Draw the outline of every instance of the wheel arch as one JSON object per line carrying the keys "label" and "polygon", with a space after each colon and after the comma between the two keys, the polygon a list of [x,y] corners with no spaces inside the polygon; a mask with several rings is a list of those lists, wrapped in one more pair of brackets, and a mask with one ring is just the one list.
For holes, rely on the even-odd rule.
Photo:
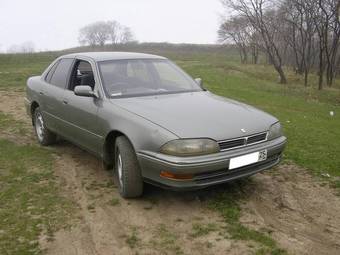
{"label": "wheel arch", "polygon": [[32,125],[34,125],[34,113],[37,107],[38,109],[39,105],[38,102],[34,101],[31,103],[30,111],[32,119]]}
{"label": "wheel arch", "polygon": [[114,160],[114,145],[117,138],[117,137],[122,136],[126,137],[130,143],[135,152],[135,150],[134,146],[129,137],[124,133],[118,130],[112,130],[106,135],[103,149],[103,161],[110,167],[108,168],[113,168]]}

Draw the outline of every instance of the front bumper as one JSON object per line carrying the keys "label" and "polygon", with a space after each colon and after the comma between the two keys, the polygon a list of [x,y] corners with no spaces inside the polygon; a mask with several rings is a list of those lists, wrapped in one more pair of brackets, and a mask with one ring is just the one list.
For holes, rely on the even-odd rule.
{"label": "front bumper", "polygon": [[[141,168],[143,177],[145,181],[161,187],[178,190],[182,190],[197,189],[234,180],[240,178],[252,175],[259,172],[272,167],[276,165],[280,162],[282,153],[286,143],[286,137],[283,136],[276,139],[258,144],[233,150],[203,156],[189,157],[178,157],[155,153],[140,151],[137,155]],[[229,160],[232,158],[259,151],[267,149],[267,160],[231,170],[228,169],[229,165]],[[194,174],[193,178],[189,180],[176,180],[160,177],[161,170],[176,174]]]}

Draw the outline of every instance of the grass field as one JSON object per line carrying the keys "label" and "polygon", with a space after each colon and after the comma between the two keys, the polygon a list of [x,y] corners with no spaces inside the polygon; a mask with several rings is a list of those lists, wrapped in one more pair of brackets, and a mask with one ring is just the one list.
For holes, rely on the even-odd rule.
{"label": "grass field", "polygon": [[[306,88],[302,86],[302,78],[287,69],[289,83],[283,86],[277,83],[277,76],[273,68],[267,65],[241,65],[238,61],[237,54],[231,49],[219,47],[214,48],[208,47],[199,48],[191,47],[184,49],[173,46],[169,48],[155,47],[136,48],[132,51],[141,51],[155,53],[169,57],[194,77],[201,77],[207,89],[214,93],[250,104],[270,113],[279,118],[284,127],[284,131],[288,139],[288,145],[284,156],[285,160],[291,161],[307,169],[320,178],[329,180],[334,187],[340,187],[340,79],[336,80],[334,88],[327,88],[321,92],[316,90],[317,77],[313,74],[310,79],[312,85]],[[59,196],[54,183],[46,182],[47,178],[53,180],[51,165],[52,160],[51,151],[34,146],[18,145],[3,139],[0,142],[0,169],[8,169],[0,175],[1,208],[7,207],[7,210],[0,209],[0,228],[11,234],[6,237],[0,235],[0,245],[13,251],[21,252],[29,250],[35,253],[38,249],[35,241],[40,231],[39,226],[53,226],[55,222],[62,222],[69,205]],[[24,90],[26,80],[29,76],[38,75],[62,52],[54,52],[24,55],[0,55],[0,90]],[[229,226],[227,230],[232,238],[243,240],[252,240],[261,244],[265,248],[257,254],[280,254],[284,253],[269,236],[248,229],[239,224],[240,210],[238,203],[241,198],[234,194],[223,193],[210,200],[210,207],[220,212]],[[5,129],[11,128],[17,133],[22,135],[26,132],[22,125],[0,111],[0,128]],[[10,239],[19,232],[23,234],[22,245],[15,245],[15,241]],[[194,226],[194,233],[209,232],[213,229]],[[30,172],[29,164],[33,164],[36,172]],[[15,224],[13,228],[5,229],[9,222]],[[19,218],[22,213],[29,216]],[[44,215],[41,217],[32,217],[38,214]],[[334,116],[330,116],[330,111],[334,111]],[[129,50],[123,47],[117,50]]]}
{"label": "grass field", "polygon": [[[272,67],[267,65],[242,65],[238,63],[237,56],[234,51],[222,48],[185,51],[181,51],[171,48],[166,50],[162,48],[152,49],[147,47],[144,51],[162,54],[172,59],[194,77],[201,77],[208,89],[214,93],[250,104],[270,113],[279,118],[283,126],[289,142],[285,154],[285,158],[311,170],[318,175],[327,174],[340,177],[340,145],[338,141],[340,137],[340,79],[336,80],[334,88],[327,88],[321,92],[316,90],[317,77],[312,74],[310,80],[312,85],[306,88],[302,86],[302,78],[287,69],[289,84],[281,85],[276,82],[277,76]],[[62,53],[55,52],[26,55],[0,55],[0,89],[6,89],[11,88],[20,90],[24,89],[26,79],[32,75],[39,75],[53,59]],[[334,116],[330,116],[330,111],[335,112]],[[143,49],[137,48],[135,50],[143,51]],[[118,50],[127,50],[124,48]]]}
{"label": "grass field", "polygon": [[[0,138],[0,243],[0,254],[40,254],[40,249],[38,239],[42,232],[46,234],[47,238],[53,239],[53,233],[60,227],[65,226],[68,217],[72,209],[72,203],[66,199],[59,195],[59,189],[55,179],[52,167],[53,159],[51,151],[40,147],[36,145],[17,144],[6,139]],[[21,122],[13,119],[8,115],[4,114],[0,112],[0,128],[1,132],[7,131],[16,137],[27,135],[28,131]]]}

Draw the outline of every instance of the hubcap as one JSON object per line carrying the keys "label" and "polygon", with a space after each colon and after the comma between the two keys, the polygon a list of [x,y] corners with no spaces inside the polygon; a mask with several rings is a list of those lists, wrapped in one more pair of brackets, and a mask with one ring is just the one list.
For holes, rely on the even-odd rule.
{"label": "hubcap", "polygon": [[39,112],[36,117],[35,126],[37,135],[39,140],[42,141],[43,139],[44,128],[44,124],[42,116]]}
{"label": "hubcap", "polygon": [[118,176],[119,182],[121,187],[123,187],[123,179],[122,175],[124,174],[122,174],[123,168],[122,159],[120,154],[119,152],[117,159],[117,166]]}

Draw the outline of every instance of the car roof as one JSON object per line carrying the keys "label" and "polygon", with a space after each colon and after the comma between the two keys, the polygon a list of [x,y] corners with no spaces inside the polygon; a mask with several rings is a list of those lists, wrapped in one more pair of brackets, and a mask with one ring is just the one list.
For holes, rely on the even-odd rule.
{"label": "car roof", "polygon": [[71,58],[78,57],[87,57],[92,59],[98,62],[99,61],[115,60],[134,59],[166,59],[165,57],[149,54],[142,53],[128,52],[82,52],[78,53],[74,53],[62,56],[60,57],[73,57]]}

